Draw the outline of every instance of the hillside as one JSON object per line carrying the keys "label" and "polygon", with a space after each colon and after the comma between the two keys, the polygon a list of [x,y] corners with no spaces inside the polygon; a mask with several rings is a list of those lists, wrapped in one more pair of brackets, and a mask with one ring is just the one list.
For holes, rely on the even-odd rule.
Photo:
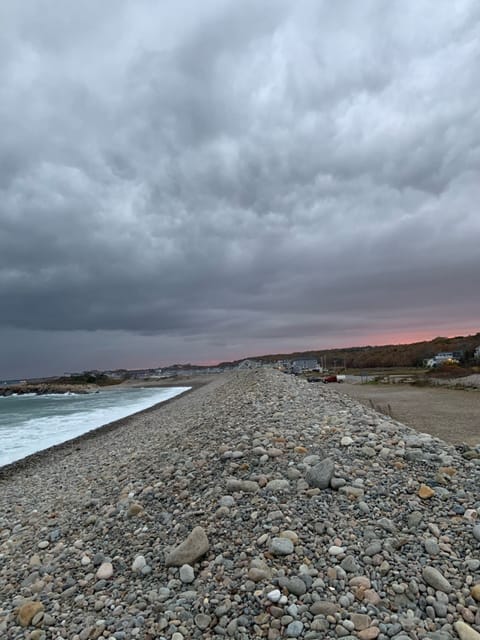
{"label": "hillside", "polygon": [[354,347],[298,352],[287,354],[282,353],[258,356],[253,359],[270,362],[282,359],[291,359],[309,357],[326,360],[328,368],[335,365],[350,368],[368,368],[411,367],[422,366],[423,360],[443,351],[463,351],[466,362],[472,359],[475,348],[480,345],[480,331],[474,335],[451,337],[437,337],[432,340],[405,344],[374,346]]}

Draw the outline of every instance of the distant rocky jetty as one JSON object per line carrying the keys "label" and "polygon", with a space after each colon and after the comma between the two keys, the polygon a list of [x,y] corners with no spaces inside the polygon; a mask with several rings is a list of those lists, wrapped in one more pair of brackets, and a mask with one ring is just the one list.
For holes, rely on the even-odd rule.
{"label": "distant rocky jetty", "polygon": [[98,638],[152,640],[286,638],[362,640],[480,640],[480,447],[454,447],[436,438],[415,431],[360,404],[328,386],[316,385],[273,371],[260,370],[229,374],[168,404],[132,417],[110,428],[0,471],[0,638],[85,640]]}
{"label": "distant rocky jetty", "polygon": [[76,393],[83,394],[91,392],[93,389],[92,385],[79,385],[57,384],[40,383],[38,384],[20,383],[20,384],[0,386],[0,396],[5,397],[15,395],[19,396],[27,394],[45,395],[52,394],[59,394]]}

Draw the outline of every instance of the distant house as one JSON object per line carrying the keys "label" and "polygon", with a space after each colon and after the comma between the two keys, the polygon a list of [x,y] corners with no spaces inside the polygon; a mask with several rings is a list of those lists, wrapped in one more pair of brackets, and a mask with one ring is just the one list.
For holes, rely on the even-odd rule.
{"label": "distant house", "polygon": [[320,369],[319,364],[317,360],[312,358],[306,358],[302,359],[296,359],[291,362],[291,370],[295,373],[301,373],[307,371],[319,371]]}
{"label": "distant house", "polygon": [[237,368],[241,370],[244,369],[253,369],[258,368],[262,366],[261,363],[255,360],[249,359],[245,359],[247,360],[244,360],[239,363]]}
{"label": "distant house", "polygon": [[433,368],[439,366],[443,364],[459,364],[460,359],[463,357],[463,352],[456,351],[454,352],[441,352],[437,354],[432,358],[425,360],[425,367]]}

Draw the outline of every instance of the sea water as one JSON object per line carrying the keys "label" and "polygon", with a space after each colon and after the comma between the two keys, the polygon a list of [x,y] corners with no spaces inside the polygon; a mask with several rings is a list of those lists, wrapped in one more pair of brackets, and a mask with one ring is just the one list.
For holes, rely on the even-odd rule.
{"label": "sea water", "polygon": [[98,427],[145,409],[175,396],[188,389],[188,387],[161,388],[157,387],[145,387],[143,388],[118,388],[85,394],[70,394],[27,395],[0,397],[0,466],[16,461],[28,455],[76,437]]}

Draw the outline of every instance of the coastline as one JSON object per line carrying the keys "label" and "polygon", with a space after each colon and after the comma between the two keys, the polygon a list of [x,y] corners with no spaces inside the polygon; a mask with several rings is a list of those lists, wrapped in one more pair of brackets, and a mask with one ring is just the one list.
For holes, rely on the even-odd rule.
{"label": "coastline", "polygon": [[60,638],[87,640],[101,637],[138,640],[202,638],[329,638],[342,637],[348,640],[452,640],[464,624],[473,640],[480,631],[480,607],[472,589],[480,586],[479,529],[480,503],[480,450],[472,460],[449,444],[379,414],[328,385],[314,385],[271,370],[228,373],[177,397],[81,437],[78,447],[66,444],[0,479],[0,636],[7,640]]}
{"label": "coastline", "polygon": [[[146,385],[154,387],[179,387],[188,386],[189,388],[176,396],[155,404],[150,407],[92,429],[78,436],[28,455],[20,459],[4,465],[0,465],[0,487],[2,480],[9,478],[19,471],[23,471],[33,467],[36,465],[46,463],[57,457],[56,454],[65,455],[71,455],[73,450],[81,451],[81,444],[96,437],[102,432],[107,433],[121,428],[130,423],[131,420],[144,414],[148,414],[167,404],[171,403],[196,389],[209,383],[208,379],[204,382],[197,380],[192,380],[191,384],[188,385],[183,382],[176,384]],[[124,385],[134,387],[144,385]],[[108,388],[103,388],[103,390],[108,390]],[[119,388],[117,386],[111,388]]]}

